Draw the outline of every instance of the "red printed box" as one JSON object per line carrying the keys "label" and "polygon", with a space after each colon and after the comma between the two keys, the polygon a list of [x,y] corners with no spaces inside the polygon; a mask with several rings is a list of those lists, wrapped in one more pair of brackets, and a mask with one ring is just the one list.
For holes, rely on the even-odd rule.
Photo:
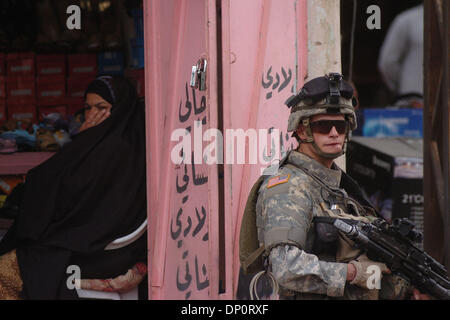
{"label": "red printed box", "polygon": [[6,81],[5,77],[1,76],[0,77],[0,99],[5,99],[6,97]]}
{"label": "red printed box", "polygon": [[19,101],[30,100],[35,100],[36,96],[35,83],[35,77],[7,77],[6,82],[6,95],[7,99]]}
{"label": "red printed box", "polygon": [[1,99],[0,102],[0,124],[3,124],[7,119],[6,108],[6,104],[5,100]]}
{"label": "red printed box", "polygon": [[36,105],[32,103],[28,104],[18,104],[14,101],[12,102],[8,100],[7,101],[7,118],[10,119],[15,119],[19,120],[26,119],[30,119],[33,123],[37,123],[37,120]]}
{"label": "red printed box", "polygon": [[68,56],[68,69],[69,77],[75,76],[78,77],[96,77],[97,73],[97,54],[72,54]]}
{"label": "red printed box", "polygon": [[53,113],[57,113],[61,114],[65,119],[67,116],[67,106],[65,105],[61,105],[57,106],[38,106],[38,118],[40,122],[43,121],[43,118],[48,115]]}
{"label": "red printed box", "polygon": [[95,79],[95,76],[91,77],[69,77],[67,80],[67,98],[72,99],[80,99],[84,100],[84,94],[87,87],[89,83]]}
{"label": "red printed box", "polygon": [[4,76],[5,74],[6,76],[6,54],[4,53],[0,53],[0,75]]}
{"label": "red printed box", "polygon": [[65,80],[64,76],[43,76],[37,78],[37,82],[36,87],[37,95],[36,93],[38,105],[52,106],[56,105],[60,105],[65,103],[66,91],[66,87]]}
{"label": "red printed box", "polygon": [[85,103],[83,99],[67,99],[67,114],[69,115],[73,115],[77,112],[85,107]]}
{"label": "red printed box", "polygon": [[36,55],[36,72],[37,76],[64,76],[65,78],[66,72],[66,56],[63,54],[50,54],[46,55]]}
{"label": "red printed box", "polygon": [[144,69],[129,69],[126,71],[126,75],[134,85],[137,91],[138,97],[144,97],[145,95],[145,76]]}
{"label": "red printed box", "polygon": [[16,77],[17,76],[35,76],[35,55],[32,51],[31,53],[11,53],[7,54],[6,60],[7,68],[7,75]]}

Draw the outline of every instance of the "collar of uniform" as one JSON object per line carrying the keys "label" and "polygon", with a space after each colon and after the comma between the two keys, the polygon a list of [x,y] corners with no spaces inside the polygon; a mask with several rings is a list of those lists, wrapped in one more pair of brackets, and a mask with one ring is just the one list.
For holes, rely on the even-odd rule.
{"label": "collar of uniform", "polygon": [[329,185],[333,187],[339,187],[341,178],[341,171],[333,161],[332,169],[324,166],[315,160],[304,154],[300,152],[296,151],[292,151],[289,155],[287,162],[292,164],[296,166],[302,167],[308,170],[313,172],[324,182]]}

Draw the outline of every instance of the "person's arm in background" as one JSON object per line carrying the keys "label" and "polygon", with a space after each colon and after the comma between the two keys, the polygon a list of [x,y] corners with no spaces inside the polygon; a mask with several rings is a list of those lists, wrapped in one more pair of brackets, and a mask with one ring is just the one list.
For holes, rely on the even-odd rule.
{"label": "person's arm in background", "polygon": [[404,18],[404,16],[400,15],[393,21],[388,31],[380,51],[378,62],[378,68],[387,86],[392,92],[397,93],[399,86],[399,78],[404,56],[408,48],[408,26]]}

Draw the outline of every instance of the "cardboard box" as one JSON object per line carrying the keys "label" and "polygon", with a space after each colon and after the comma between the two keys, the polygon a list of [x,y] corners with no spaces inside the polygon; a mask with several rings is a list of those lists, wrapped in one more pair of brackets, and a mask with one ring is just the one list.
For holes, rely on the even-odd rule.
{"label": "cardboard box", "polygon": [[97,54],[72,54],[68,56],[68,73],[69,77],[97,77]]}
{"label": "cardboard box", "polygon": [[419,138],[423,137],[423,109],[403,108],[392,108],[389,107],[385,108],[362,109],[363,116],[362,135],[369,137],[406,137]]}
{"label": "cardboard box", "polygon": [[84,100],[84,93],[88,85],[91,81],[95,80],[95,75],[94,77],[90,76],[92,77],[71,77],[67,78],[67,92],[66,97],[69,99],[76,99],[80,100],[80,99]]}
{"label": "cardboard box", "polygon": [[6,105],[6,101],[4,99],[0,99],[0,125],[2,125],[7,119]]}
{"label": "cardboard box", "polygon": [[32,51],[27,53],[8,53],[6,59],[7,69],[7,73],[8,77],[35,76],[35,55]]}
{"label": "cardboard box", "polygon": [[30,101],[27,103],[18,103],[14,101],[7,100],[6,105],[7,103],[7,119],[15,119],[19,120],[24,119],[30,119],[33,123],[37,123],[37,117],[36,104]]}
{"label": "cardboard box", "polygon": [[4,76],[0,76],[0,99],[5,99],[6,97],[6,78]]}
{"label": "cardboard box", "polygon": [[17,103],[25,101],[33,101],[36,99],[35,76],[23,77],[7,77],[6,82],[6,95],[7,99],[11,101],[13,100],[17,101]]}
{"label": "cardboard box", "polygon": [[134,8],[136,9],[132,9],[131,14],[132,14],[133,22],[135,37],[136,44],[144,46],[143,40],[144,36],[143,15],[143,9],[141,8]]}
{"label": "cardboard box", "polygon": [[389,221],[395,218],[407,217],[415,223],[418,231],[423,232],[423,171],[422,138],[387,138],[353,137],[348,146],[346,157],[346,163],[347,173],[359,183],[379,212]]}
{"label": "cardboard box", "polygon": [[145,55],[144,50],[144,45],[140,45],[138,44],[134,41],[132,41],[131,53],[132,57],[132,67],[135,68],[143,68],[145,67],[144,58]]}
{"label": "cardboard box", "polygon": [[23,176],[19,175],[3,175],[1,176],[0,177],[0,189],[3,193],[7,195],[11,194],[12,190],[19,184],[24,182]]}
{"label": "cardboard box", "polygon": [[58,113],[62,115],[65,120],[67,117],[67,106],[65,105],[59,105],[57,106],[38,106],[38,116],[39,122],[42,122],[45,116],[46,116],[53,113]]}
{"label": "cardboard box", "polygon": [[36,55],[36,72],[37,76],[61,76],[65,77],[66,73],[66,56],[63,54],[50,54],[46,55]]}
{"label": "cardboard box", "polygon": [[98,54],[98,71],[99,75],[123,75],[124,71],[123,52],[103,52]]}
{"label": "cardboard box", "polygon": [[6,74],[6,54],[4,53],[0,53],[0,76],[5,76]]}
{"label": "cardboard box", "polygon": [[66,84],[64,76],[41,76],[37,78],[37,99],[38,105],[49,106],[61,105],[65,103],[66,93]]}
{"label": "cardboard box", "polygon": [[85,107],[85,103],[83,99],[67,99],[67,115],[69,116],[73,115]]}

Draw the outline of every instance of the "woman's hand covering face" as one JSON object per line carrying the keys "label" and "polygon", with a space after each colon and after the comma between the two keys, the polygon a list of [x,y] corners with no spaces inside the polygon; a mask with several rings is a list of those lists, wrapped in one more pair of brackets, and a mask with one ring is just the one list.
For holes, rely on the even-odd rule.
{"label": "woman's hand covering face", "polygon": [[111,112],[112,105],[101,97],[100,95],[93,93],[88,93],[86,96],[85,120],[80,128],[80,132],[92,127],[96,126],[102,122],[110,116]]}

